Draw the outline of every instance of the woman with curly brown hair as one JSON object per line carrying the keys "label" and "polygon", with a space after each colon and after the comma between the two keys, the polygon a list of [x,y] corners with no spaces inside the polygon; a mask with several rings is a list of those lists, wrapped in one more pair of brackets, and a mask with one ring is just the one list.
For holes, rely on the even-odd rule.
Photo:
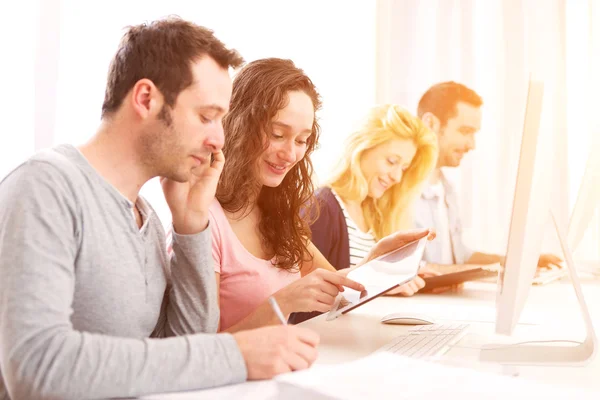
{"label": "woman with curly brown hair", "polygon": [[[321,105],[319,95],[311,80],[289,60],[271,58],[254,61],[243,68],[234,79],[230,110],[224,120],[225,142],[223,151],[226,159],[214,202],[210,208],[210,221],[212,236],[212,247],[221,313],[219,330],[232,332],[277,323],[278,319],[267,301],[270,296],[275,297],[286,317],[293,312],[328,311],[343,286],[360,291],[364,289],[361,285],[346,278],[347,270],[338,272],[327,261],[310,241],[310,228],[303,216],[313,197],[312,168],[310,157],[318,142],[319,126],[314,115]],[[399,246],[407,241],[411,235],[400,235],[374,250],[371,257]],[[426,231],[417,236],[426,236]]]}
{"label": "woman with curly brown hair", "polygon": [[224,152],[226,161],[217,190],[216,199],[210,208],[213,254],[221,312],[220,330],[233,331],[277,323],[277,318],[267,301],[270,295],[275,297],[285,315],[298,311],[327,311],[343,285],[362,291],[362,286],[346,278],[326,262],[319,265],[328,269],[316,269],[315,249],[309,239],[310,231],[307,224],[301,217],[301,210],[313,196],[311,154],[318,140],[319,126],[314,115],[321,105],[319,96],[311,80],[289,60],[275,59],[264,59],[250,63],[240,71],[234,80],[229,112],[224,120],[225,141]]}

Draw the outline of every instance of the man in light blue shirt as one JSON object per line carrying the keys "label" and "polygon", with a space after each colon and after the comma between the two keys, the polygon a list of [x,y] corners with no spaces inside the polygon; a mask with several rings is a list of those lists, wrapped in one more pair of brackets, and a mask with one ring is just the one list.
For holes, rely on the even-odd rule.
{"label": "man in light blue shirt", "polygon": [[[438,135],[439,145],[439,153],[437,166],[415,206],[415,225],[419,228],[429,227],[436,230],[436,239],[428,245],[423,259],[427,264],[442,265],[485,264],[504,263],[504,256],[473,251],[466,246],[463,241],[458,200],[454,189],[441,170],[442,167],[459,167],[464,155],[475,148],[475,134],[480,130],[482,117],[481,108],[483,100],[475,91],[459,83],[451,81],[435,84],[420,99],[418,106],[418,115],[426,125]],[[559,258],[552,255],[541,255],[538,266],[547,267],[562,262]]]}
{"label": "man in light blue shirt", "polygon": [[466,246],[462,238],[462,227],[459,215],[458,199],[453,187],[443,174],[440,174],[437,182],[426,186],[416,205],[416,226],[432,226],[436,231],[437,239],[428,244],[425,250],[424,259],[428,264],[466,264],[471,258],[474,253],[470,248]]}

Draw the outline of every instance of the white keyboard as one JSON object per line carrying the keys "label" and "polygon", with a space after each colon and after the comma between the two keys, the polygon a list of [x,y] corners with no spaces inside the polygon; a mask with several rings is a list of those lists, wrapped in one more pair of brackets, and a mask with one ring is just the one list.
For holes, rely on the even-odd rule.
{"label": "white keyboard", "polygon": [[399,336],[378,350],[388,352],[413,358],[425,358],[440,355],[449,350],[451,346],[457,343],[467,332],[468,324],[458,323],[448,323],[446,324],[440,324],[420,325],[410,329],[407,334]]}

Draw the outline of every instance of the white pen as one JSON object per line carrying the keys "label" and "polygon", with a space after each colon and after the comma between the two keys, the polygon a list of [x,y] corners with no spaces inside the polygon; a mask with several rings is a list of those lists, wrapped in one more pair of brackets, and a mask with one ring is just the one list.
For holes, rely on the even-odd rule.
{"label": "white pen", "polygon": [[287,322],[279,306],[274,297],[270,296],[268,300],[273,310],[283,325],[287,325]]}

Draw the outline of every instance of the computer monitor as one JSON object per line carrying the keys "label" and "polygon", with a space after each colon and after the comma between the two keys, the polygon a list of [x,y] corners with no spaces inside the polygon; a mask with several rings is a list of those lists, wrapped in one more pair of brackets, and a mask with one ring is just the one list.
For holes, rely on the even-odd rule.
{"label": "computer monitor", "polygon": [[540,205],[534,206],[534,201],[544,200],[536,195],[545,189],[543,185],[542,169],[536,167],[539,131],[541,119],[544,87],[541,81],[530,80],[528,89],[523,131],[517,175],[507,246],[505,266],[499,273],[497,300],[497,314],[496,329],[497,333],[510,335],[517,323],[529,291],[536,268],[541,246],[541,236],[538,228],[546,223],[548,214]]}
{"label": "computer monitor", "polygon": [[497,334],[512,335],[526,301],[537,266],[544,234],[552,219],[569,270],[587,330],[587,339],[578,346],[526,344],[505,345],[491,344],[483,347],[480,354],[481,361],[521,365],[551,365],[582,364],[594,357],[596,348],[596,338],[566,238],[553,216],[547,199],[550,193],[550,182],[546,166],[551,152],[547,150],[540,151],[547,143],[539,142],[544,86],[542,81],[530,80],[527,96],[523,132],[508,241],[505,265],[499,274],[496,307],[496,330]]}

